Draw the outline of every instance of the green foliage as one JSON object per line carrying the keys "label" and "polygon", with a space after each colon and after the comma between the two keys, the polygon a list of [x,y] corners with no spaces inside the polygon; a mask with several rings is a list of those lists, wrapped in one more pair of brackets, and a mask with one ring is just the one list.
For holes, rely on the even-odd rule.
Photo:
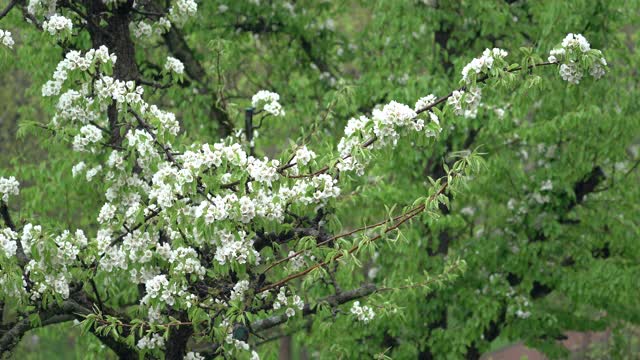
{"label": "green foliage", "polygon": [[[148,101],[177,114],[185,135],[175,139],[175,146],[218,141],[222,127],[212,115],[212,103],[225,109],[236,129],[243,129],[244,113],[254,93],[263,88],[279,93],[287,116],[260,119],[255,145],[257,156],[278,157],[285,163],[303,143],[320,155],[302,173],[334,163],[339,156],[335,149],[349,118],[370,113],[375,106],[394,100],[409,104],[430,93],[442,96],[459,87],[461,69],[486,48],[499,47],[511,52],[506,63],[491,71],[476,118],[456,117],[448,106],[432,110],[441,119],[442,131],[437,137],[404,136],[393,151],[357,150],[356,160],[371,160],[364,177],[342,172],[339,176],[347,181],[339,199],[325,208],[324,231],[334,236],[386,220],[385,225],[340,239],[319,248],[320,237],[309,234],[262,251],[263,257],[284,258],[290,251],[301,252],[307,264],[323,263],[315,270],[291,283],[316,309],[311,319],[297,315],[275,329],[248,338],[265,359],[276,356],[278,343],[267,339],[285,334],[293,339],[295,353],[328,358],[473,358],[502,344],[521,340],[556,359],[568,356],[555,339],[569,330],[633,329],[639,325],[640,227],[639,149],[638,56],[638,1],[318,1],[297,1],[298,16],[291,16],[283,6],[253,6],[250,1],[200,1],[197,20],[188,22],[181,31],[204,71],[203,79],[160,72],[170,50],[157,39],[136,40],[136,55],[142,77],[162,83],[178,83],[167,89],[147,89]],[[16,45],[12,53],[0,48],[0,102],[7,105],[2,121],[0,176],[12,175],[21,180],[21,194],[11,206],[16,222],[36,222],[53,233],[81,228],[94,233],[107,186],[71,177],[71,168],[84,158],[70,150],[73,134],[51,131],[46,126],[56,104],[40,99],[40,86],[48,80],[62,54],[60,48],[23,20],[17,10],[1,21],[2,27],[15,29]],[[144,334],[156,330],[167,332],[183,320],[171,319],[165,328],[147,323],[135,308],[140,294],[124,279],[96,276],[107,305],[134,319],[130,324],[95,310],[77,327],[67,323],[31,330],[14,353],[15,358],[38,359],[65,341],[73,344],[64,352],[52,352],[54,358],[95,358],[114,357],[90,332],[133,343]],[[582,33],[606,58],[611,67],[599,83],[586,77],[578,87],[561,80],[556,66],[537,66],[568,32]],[[339,306],[319,301],[338,290],[354,289],[369,281],[381,289],[361,302],[375,309],[376,316],[370,323],[357,323],[350,312],[352,302]],[[187,315],[197,332],[211,329],[212,339],[223,339],[226,335],[208,309],[192,308]],[[593,349],[592,358],[637,356],[637,343],[617,334],[610,349]],[[249,305],[239,302],[226,309],[227,318],[245,324],[271,315],[264,309],[244,312]],[[207,277],[251,274],[246,266],[228,265],[207,269]],[[394,230],[394,218],[419,206],[426,210]],[[265,233],[287,232],[294,228],[293,222],[260,224]],[[268,273],[273,281],[295,273],[288,262]],[[289,211],[314,215],[311,207],[294,205]],[[90,47],[90,38],[68,39],[81,48]],[[219,187],[219,175],[203,176],[203,182]],[[15,309],[5,309],[5,318],[21,316]],[[583,65],[591,67],[597,54],[591,52]],[[43,253],[55,252],[54,244],[44,244]],[[482,82],[474,75],[470,83]],[[203,236],[212,236],[204,226]]]}

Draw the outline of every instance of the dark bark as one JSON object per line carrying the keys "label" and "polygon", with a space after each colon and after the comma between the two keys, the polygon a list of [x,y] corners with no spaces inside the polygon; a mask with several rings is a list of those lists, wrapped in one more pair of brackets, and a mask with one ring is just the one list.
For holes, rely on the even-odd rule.
{"label": "dark bark", "polygon": [[[189,325],[190,326],[180,326],[172,327],[170,331],[165,350],[165,360],[182,360],[186,354],[186,350],[188,342],[190,338],[193,333],[193,327]],[[186,321],[186,316],[183,316],[182,319]]]}
{"label": "dark bark", "polygon": [[280,339],[278,360],[291,360],[292,358],[292,340],[291,336],[285,336]]}
{"label": "dark bark", "polygon": [[[116,54],[117,58],[113,71],[113,78],[125,81],[138,79],[139,75],[138,68],[135,57],[135,46],[131,37],[129,27],[132,17],[131,11],[133,4],[133,0],[129,0],[116,6],[109,11],[101,0],[93,0],[86,3],[88,20],[87,26],[91,39],[93,48],[97,48],[103,45],[107,47],[111,53]],[[118,122],[118,110],[114,102],[109,107],[107,111],[111,135],[110,142],[111,146],[120,146],[122,139]],[[106,23],[104,27],[99,24]]]}
{"label": "dark bark", "polygon": [[584,201],[585,196],[593,192],[598,185],[603,182],[605,178],[605,174],[600,166],[595,166],[589,174],[585,178],[578,182],[574,186],[575,200],[569,204],[568,210],[570,210]]}

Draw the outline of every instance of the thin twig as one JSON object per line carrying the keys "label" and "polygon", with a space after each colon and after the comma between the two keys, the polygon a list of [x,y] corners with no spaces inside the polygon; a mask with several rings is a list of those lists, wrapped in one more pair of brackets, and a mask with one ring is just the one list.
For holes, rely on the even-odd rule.
{"label": "thin twig", "polygon": [[[372,242],[382,238],[383,235],[395,230],[400,226],[417,215],[423,212],[426,208],[426,204],[431,202],[446,191],[449,183],[444,183],[437,192],[430,196],[426,203],[421,205],[416,208],[416,211],[409,216],[404,217],[388,228],[381,234],[367,240],[368,242]],[[258,293],[277,288],[290,281],[308,274],[316,269],[324,266],[329,263],[337,260],[343,257],[346,253],[342,252],[332,257],[329,261],[325,261],[316,264],[304,270],[289,276],[283,279],[259,289]],[[353,253],[360,248],[358,243],[347,251],[347,255]]]}

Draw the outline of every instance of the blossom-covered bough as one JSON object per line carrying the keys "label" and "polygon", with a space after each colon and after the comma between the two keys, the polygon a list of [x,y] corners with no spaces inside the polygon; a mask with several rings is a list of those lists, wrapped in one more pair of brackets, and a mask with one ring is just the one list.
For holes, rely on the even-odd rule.
{"label": "blossom-covered bough", "polygon": [[[174,0],[167,9],[154,2],[107,0],[77,1],[32,0],[20,5],[25,17],[60,44],[81,32],[90,35],[92,48],[84,50],[68,50],[49,81],[42,86],[42,96],[54,102],[57,111],[44,127],[55,132],[57,140],[71,142],[70,150],[87,155],[73,167],[73,176],[88,182],[105,184],[104,204],[96,213],[92,229],[48,229],[27,220],[23,225],[14,222],[8,205],[19,193],[19,181],[10,176],[0,178],[1,213],[5,226],[0,232],[0,296],[26,310],[0,340],[1,352],[10,351],[28,329],[76,319],[122,358],[137,358],[198,359],[220,355],[259,358],[250,336],[297,318],[312,315],[327,306],[335,311],[348,302],[342,315],[366,323],[376,317],[375,307],[359,303],[369,295],[409,287],[426,289],[445,283],[464,271],[465,261],[453,258],[442,273],[405,284],[382,287],[369,283],[343,291],[332,276],[336,267],[359,263],[358,255],[375,250],[375,242],[399,237],[401,226],[421,214],[432,216],[480,165],[480,158],[470,153],[448,167],[445,176],[435,180],[405,211],[374,224],[328,234],[325,217],[341,201],[342,189],[349,185],[349,175],[362,176],[377,153],[393,148],[407,136],[438,137],[442,122],[452,116],[474,117],[480,103],[483,86],[498,87],[516,82],[538,67],[557,66],[563,79],[577,84],[587,72],[596,79],[604,75],[606,60],[579,35],[570,34],[546,61],[526,50],[519,65],[508,63],[506,50],[490,48],[463,68],[461,87],[444,96],[426,95],[411,106],[392,101],[348,122],[334,155],[313,152],[313,144],[300,144],[280,158],[252,156],[253,145],[244,136],[227,136],[216,142],[185,144],[176,115],[148,102],[148,91],[166,89],[186,75],[195,79],[198,72],[176,40],[178,29],[197,13],[197,4],[192,0]],[[162,63],[165,83],[142,78],[137,68],[133,38],[155,35],[165,37],[173,54]],[[286,114],[279,95],[263,89],[250,99],[256,113],[280,118]],[[134,293],[135,302],[118,309],[104,294],[117,291]],[[316,297],[310,294],[320,278],[332,284],[333,293]],[[0,30],[0,42],[9,49],[15,46],[10,31]],[[234,123],[216,108],[211,115],[224,126]],[[13,1],[4,16],[19,2]]]}

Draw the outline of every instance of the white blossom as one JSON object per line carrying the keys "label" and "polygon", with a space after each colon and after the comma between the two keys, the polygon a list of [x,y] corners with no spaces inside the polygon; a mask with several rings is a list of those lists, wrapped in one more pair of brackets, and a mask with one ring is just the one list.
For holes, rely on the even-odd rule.
{"label": "white blossom", "polygon": [[569,33],[562,41],[562,47],[567,48],[574,48],[579,49],[583,52],[586,52],[590,50],[590,45],[586,38],[580,34]]}
{"label": "white blossom", "polygon": [[109,203],[105,203],[101,209],[99,215],[97,219],[98,222],[102,224],[110,222],[114,217],[117,209],[113,204]]}
{"label": "white blossom", "polygon": [[13,48],[14,42],[11,32],[6,30],[0,29],[0,43],[9,48]]}
{"label": "white blossom", "polygon": [[102,169],[102,165],[98,165],[94,167],[86,171],[86,179],[89,183]]}
{"label": "white blossom", "polygon": [[355,315],[358,320],[367,323],[372,320],[375,316],[375,313],[374,313],[372,308],[368,306],[361,306],[359,301],[355,301],[352,306],[351,311],[351,313]]}
{"label": "white blossom", "polygon": [[164,346],[165,342],[164,338],[160,335],[155,333],[150,336],[148,335],[143,336],[137,343],[137,347],[140,349],[152,349],[161,348]]}
{"label": "white blossom", "polygon": [[73,145],[73,149],[80,152],[87,151],[87,147],[91,144],[98,143],[103,137],[102,131],[97,127],[93,125],[89,124],[84,126],[80,129],[80,133],[74,137]]}
{"label": "white blossom", "polygon": [[[573,84],[579,84],[584,75],[585,71],[589,71],[590,75],[597,79],[605,75],[607,63],[600,50],[592,50],[588,41],[580,34],[569,33],[562,42],[560,48],[551,49],[548,61],[552,63],[561,63],[559,72],[563,80]],[[590,60],[586,68],[583,61],[586,58]]]}
{"label": "white blossom", "polygon": [[17,244],[18,234],[10,229],[6,228],[1,230],[0,231],[0,250],[2,250],[7,258],[11,258],[16,255],[17,249]]}
{"label": "white blossom", "polygon": [[149,113],[159,122],[162,131],[165,131],[172,135],[177,135],[180,130],[180,126],[176,118],[175,114],[170,112],[161,110],[155,105],[151,105],[149,108]]}
{"label": "white blossom", "polygon": [[30,223],[26,223],[22,230],[22,235],[20,239],[25,254],[30,255],[32,246],[35,242],[42,234],[42,227],[39,225],[34,225]]}
{"label": "white blossom", "polygon": [[509,54],[506,51],[498,48],[494,48],[492,49],[485,49],[481,57],[475,58],[463,68],[462,73],[462,78],[466,83],[470,83],[471,79],[468,74],[472,72],[476,74],[487,73],[493,66],[495,61],[503,59]]}
{"label": "white blossom", "polygon": [[157,35],[161,35],[167,32],[171,29],[171,22],[165,17],[161,17],[154,25],[155,28],[154,31]]}
{"label": "white blossom", "polygon": [[47,31],[51,35],[56,35],[62,33],[70,33],[72,29],[73,25],[70,19],[60,15],[54,13],[48,20],[43,23],[43,30]]}
{"label": "white blossom", "polygon": [[600,59],[593,64],[590,70],[590,75],[596,79],[600,79],[601,77],[605,75],[606,70],[605,69],[607,65],[606,59],[602,56]]}
{"label": "white blossom", "polygon": [[131,29],[135,38],[139,38],[137,39],[148,37],[152,35],[153,30],[151,25],[143,21],[138,21],[140,22],[132,23],[131,25]]}
{"label": "white blossom", "polygon": [[245,292],[249,289],[249,281],[247,280],[241,280],[234,286],[231,292],[230,299],[230,301],[240,301],[244,300],[244,296]]}
{"label": "white blossom", "polygon": [[47,15],[54,14],[56,10],[57,0],[29,0],[27,7],[28,13],[35,16],[39,11],[43,10]]}
{"label": "white blossom", "polygon": [[578,64],[572,62],[568,64],[561,64],[559,72],[563,80],[567,81],[573,84],[579,84],[579,83],[583,76],[583,73]]}
{"label": "white blossom", "polygon": [[250,257],[252,256],[256,259],[256,263],[259,259],[259,254],[253,247],[253,241],[247,238],[246,233],[242,231],[240,231],[235,234],[224,230],[221,230],[216,233],[215,242],[217,245],[216,251],[214,257],[219,264],[224,265],[229,262],[234,261],[241,264],[247,263]]}
{"label": "white blossom", "polygon": [[194,274],[202,279],[206,272],[206,270],[199,260],[197,252],[193,248],[187,247],[180,247],[170,252],[169,262],[173,264],[173,273],[178,274]]}
{"label": "white blossom", "polygon": [[305,260],[303,255],[302,254],[297,256],[295,256],[296,252],[292,251],[290,251],[287,256],[288,257],[292,257],[289,261],[290,268],[294,271],[296,271],[302,269],[305,265]]}
{"label": "white blossom", "polygon": [[197,12],[197,3],[193,0],[175,0],[169,10],[169,19],[174,23],[180,25],[184,24],[189,18],[194,16]]}
{"label": "white blossom", "polygon": [[86,165],[84,161],[81,161],[72,167],[72,175],[74,178],[83,171],[86,167]]}
{"label": "white blossom", "polygon": [[252,98],[252,106],[257,109],[261,108],[265,111],[275,116],[284,116],[285,112],[279,102],[280,96],[276,93],[265,90],[259,90]]}
{"label": "white blossom", "polygon": [[182,62],[178,59],[170,56],[168,56],[165,64],[164,69],[170,72],[174,72],[179,75],[182,75],[184,72],[184,66]]}
{"label": "white blossom", "polygon": [[316,154],[305,146],[302,146],[296,151],[295,156],[295,160],[297,164],[304,165],[308,164],[310,161],[316,158]]}
{"label": "white blossom", "polygon": [[421,98],[415,103],[414,110],[416,112],[425,108],[433,104],[434,104],[437,99],[436,95],[431,94]]}
{"label": "white blossom", "polygon": [[182,359],[187,360],[204,360],[205,358],[197,352],[188,352],[184,358]]}
{"label": "white blossom", "polygon": [[13,175],[8,178],[0,177],[0,193],[2,196],[2,201],[7,202],[10,195],[15,196],[19,195],[19,183]]}

